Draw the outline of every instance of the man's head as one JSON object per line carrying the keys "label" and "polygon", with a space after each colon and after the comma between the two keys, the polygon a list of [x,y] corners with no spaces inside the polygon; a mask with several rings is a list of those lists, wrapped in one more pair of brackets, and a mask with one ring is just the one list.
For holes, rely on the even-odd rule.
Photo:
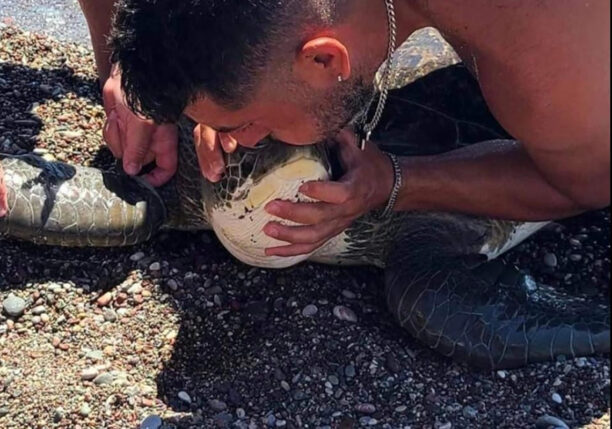
{"label": "man's head", "polygon": [[363,108],[371,94],[371,77],[381,59],[374,54],[359,52],[351,44],[357,31],[368,32],[372,29],[356,29],[346,23],[357,4],[372,4],[370,0],[122,0],[119,4],[112,41],[113,57],[121,66],[123,84],[129,104],[135,110],[160,122],[175,121],[183,112],[196,121],[231,134],[242,144],[252,145],[267,135],[295,144],[313,143],[336,132]]}

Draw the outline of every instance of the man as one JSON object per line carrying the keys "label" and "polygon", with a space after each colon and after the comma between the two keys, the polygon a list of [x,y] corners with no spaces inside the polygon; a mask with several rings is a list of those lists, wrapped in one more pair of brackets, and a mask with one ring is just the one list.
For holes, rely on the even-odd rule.
{"label": "man", "polygon": [[459,0],[385,0],[217,1],[124,0],[120,5],[113,47],[122,72],[122,83],[131,106],[160,123],[175,121],[183,112],[200,124],[195,133],[202,171],[211,181],[219,180],[224,169],[220,150],[233,151],[237,144],[252,146],[268,135],[291,144],[308,144],[334,135],[347,173],[336,183],[306,183],[300,191],[321,202],[308,204],[274,201],[266,209],[278,218],[294,220],[304,226],[289,227],[275,221],[265,227],[265,232],[289,245],[267,250],[268,254],[286,256],[312,252],[368,210],[385,207],[397,180],[391,161],[370,142],[362,153],[357,147],[358,139],[350,129],[343,129],[369,100],[373,75],[385,58],[389,39],[388,12],[392,7],[397,20],[397,40],[405,40],[415,29],[430,25],[440,29],[478,79],[486,99],[497,120],[520,141],[501,144],[487,142],[441,156],[401,159],[402,183],[394,210],[444,210],[520,220],[538,220],[564,217],[610,205],[610,136],[609,1],[580,1],[474,0],[468,4]]}
{"label": "man", "polygon": [[[111,70],[110,52],[107,46],[107,38],[110,32],[111,22],[114,9],[114,0],[78,0],[88,23],[98,71],[100,84],[103,88],[104,103],[107,119],[104,130],[104,136],[114,156],[123,159],[123,169],[131,175],[137,175],[144,164],[155,161],[157,166],[145,177],[152,185],[159,186],[166,182],[174,175],[177,166],[176,151],[177,137],[175,125],[157,125],[134,114],[127,108],[121,89],[120,73],[115,69]],[[2,169],[0,164],[0,218],[7,212],[7,198]]]}

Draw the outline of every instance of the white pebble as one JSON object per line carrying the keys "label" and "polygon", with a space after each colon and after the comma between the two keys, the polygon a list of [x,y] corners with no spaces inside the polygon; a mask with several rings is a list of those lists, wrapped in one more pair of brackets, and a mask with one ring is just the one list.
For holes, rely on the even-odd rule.
{"label": "white pebble", "polygon": [[184,392],[185,391],[180,391],[178,394],[178,398],[183,401],[189,404],[191,404],[192,401],[191,398],[188,393]]}
{"label": "white pebble", "polygon": [[158,262],[154,262],[149,266],[149,270],[154,272],[156,271],[160,271],[161,267],[161,264]]}
{"label": "white pebble", "polygon": [[558,404],[562,404],[563,400],[561,396],[557,393],[553,393],[552,398],[553,402],[557,403]]}
{"label": "white pebble", "polygon": [[137,262],[141,260],[145,257],[145,254],[142,252],[138,252],[130,256],[130,260],[134,262]]}

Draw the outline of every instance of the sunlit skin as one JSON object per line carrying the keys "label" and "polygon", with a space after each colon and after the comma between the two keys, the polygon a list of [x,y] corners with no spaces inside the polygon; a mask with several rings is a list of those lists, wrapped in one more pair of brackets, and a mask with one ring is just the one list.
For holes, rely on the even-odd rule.
{"label": "sunlit skin", "polygon": [[[480,83],[487,101],[497,120],[521,142],[487,142],[442,156],[402,159],[405,184],[399,195],[397,210],[443,210],[520,220],[540,220],[564,217],[609,205],[610,174],[609,107],[609,2],[529,1],[473,1],[468,9],[463,2],[446,0],[414,1],[396,1],[398,20],[398,40],[403,40],[416,29],[428,25],[436,26],[453,45]],[[392,185],[392,171],[388,160],[371,144],[364,154],[355,149],[355,136],[346,130],[335,139],[348,174],[338,182],[307,183],[300,192],[323,202],[314,204],[274,201],[266,207],[270,214],[305,225],[292,228],[273,221],[264,228],[265,233],[290,244],[267,250],[267,254],[286,256],[311,252],[344,229],[356,218],[369,210],[384,206]],[[232,111],[219,106],[209,99],[202,99],[190,106],[186,113],[202,125],[195,133],[203,174],[212,181],[219,180],[223,172],[221,149],[232,152],[238,143],[249,146],[269,134],[293,145],[316,142],[317,132],[307,109],[278,94],[287,94],[270,80],[265,80],[253,100],[242,109]],[[293,77],[314,92],[340,84],[337,76],[350,83],[352,65],[359,64],[369,80],[384,58],[387,43],[385,10],[382,2],[358,2],[342,26],[309,37],[293,57]]]}

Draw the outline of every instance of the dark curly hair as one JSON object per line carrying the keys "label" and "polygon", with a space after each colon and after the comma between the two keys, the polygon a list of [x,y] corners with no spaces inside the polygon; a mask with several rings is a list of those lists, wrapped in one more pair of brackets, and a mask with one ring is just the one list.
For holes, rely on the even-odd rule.
{"label": "dark curly hair", "polygon": [[175,122],[189,103],[201,96],[208,96],[227,108],[238,108],[248,102],[260,74],[271,58],[273,42],[286,46],[288,41],[299,42],[299,33],[306,29],[331,24],[338,0],[119,0],[110,42],[112,50],[112,61],[119,64],[122,75],[122,84],[129,106],[135,111],[158,122]]}

